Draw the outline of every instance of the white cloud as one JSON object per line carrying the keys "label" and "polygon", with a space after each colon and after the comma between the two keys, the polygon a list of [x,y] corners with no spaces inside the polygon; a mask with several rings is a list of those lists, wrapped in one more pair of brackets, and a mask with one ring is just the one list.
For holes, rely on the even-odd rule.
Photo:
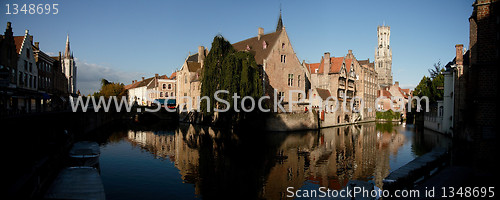
{"label": "white cloud", "polygon": [[119,69],[114,68],[107,66],[100,65],[92,63],[88,63],[80,60],[76,58],[77,74],[77,86],[80,91],[82,95],[92,94],[100,89],[101,85],[100,84],[103,78],[111,82],[118,82],[126,84],[124,85],[130,84],[132,80],[136,80],[143,75],[143,73],[137,72],[123,71]]}

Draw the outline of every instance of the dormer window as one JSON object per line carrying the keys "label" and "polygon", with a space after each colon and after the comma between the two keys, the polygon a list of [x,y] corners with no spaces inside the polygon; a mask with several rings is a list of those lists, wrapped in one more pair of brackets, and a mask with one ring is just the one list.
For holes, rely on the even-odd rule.
{"label": "dormer window", "polygon": [[267,44],[266,41],[263,41],[263,45],[262,43],[263,49],[265,49],[267,48]]}

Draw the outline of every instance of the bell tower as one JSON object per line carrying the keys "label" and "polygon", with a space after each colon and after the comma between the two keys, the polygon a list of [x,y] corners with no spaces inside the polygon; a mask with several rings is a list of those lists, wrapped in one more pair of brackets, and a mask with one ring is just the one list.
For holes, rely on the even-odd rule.
{"label": "bell tower", "polygon": [[393,80],[392,75],[392,50],[390,47],[390,27],[385,25],[377,27],[377,34],[378,40],[377,47],[375,53],[375,62],[374,60],[375,69],[378,74],[378,80],[380,88],[386,87],[392,85]]}

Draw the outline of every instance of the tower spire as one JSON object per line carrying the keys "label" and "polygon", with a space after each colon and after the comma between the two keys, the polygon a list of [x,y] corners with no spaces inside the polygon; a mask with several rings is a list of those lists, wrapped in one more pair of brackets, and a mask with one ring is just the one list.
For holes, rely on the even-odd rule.
{"label": "tower spire", "polygon": [[65,52],[64,56],[68,58],[71,56],[70,48],[69,35],[68,33],[66,43]]}
{"label": "tower spire", "polygon": [[283,28],[283,24],[281,10],[282,12],[281,7],[281,2],[280,4],[280,13],[279,18],[276,29],[276,32],[281,31]]}

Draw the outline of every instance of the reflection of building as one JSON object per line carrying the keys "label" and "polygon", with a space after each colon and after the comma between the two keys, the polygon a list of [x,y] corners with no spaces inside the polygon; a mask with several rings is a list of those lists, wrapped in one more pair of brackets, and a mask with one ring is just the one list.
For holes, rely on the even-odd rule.
{"label": "reflection of building", "polygon": [[239,139],[237,135],[227,132],[221,132],[208,128],[204,128],[191,125],[179,127],[174,134],[137,131],[129,131],[128,138],[132,144],[152,153],[157,159],[168,159],[174,163],[185,183],[194,184],[196,195],[205,198],[221,195],[223,191],[229,192],[226,196],[243,192],[251,197],[271,199],[286,198],[287,187],[301,188],[306,181],[318,186],[338,190],[344,188],[349,180],[374,181],[378,187],[382,187],[382,180],[390,173],[390,163],[391,155],[397,154],[401,147],[406,141],[405,135],[395,131],[387,132],[376,130],[375,124],[364,124],[360,126],[347,126],[324,129],[319,133],[313,131],[291,134],[270,134],[258,139],[264,145],[259,149],[253,149],[253,143]]}

